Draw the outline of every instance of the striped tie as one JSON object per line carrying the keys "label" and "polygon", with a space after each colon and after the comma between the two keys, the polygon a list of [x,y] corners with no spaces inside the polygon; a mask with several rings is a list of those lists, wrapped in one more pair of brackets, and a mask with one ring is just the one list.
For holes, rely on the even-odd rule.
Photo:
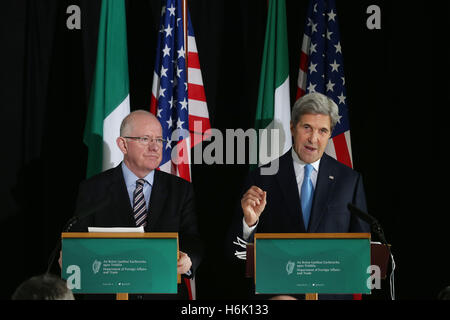
{"label": "striped tie", "polygon": [[147,224],[146,217],[147,219],[147,211],[146,204],[144,196],[143,189],[145,183],[145,179],[138,179],[136,182],[136,188],[134,192],[134,200],[133,211],[136,224],[137,227],[144,226],[144,228]]}

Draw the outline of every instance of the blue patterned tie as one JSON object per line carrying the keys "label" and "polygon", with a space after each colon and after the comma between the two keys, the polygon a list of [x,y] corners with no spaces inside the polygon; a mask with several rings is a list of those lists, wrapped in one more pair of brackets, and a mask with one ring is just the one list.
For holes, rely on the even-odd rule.
{"label": "blue patterned tie", "polygon": [[313,195],[314,193],[314,188],[312,182],[310,178],[313,167],[310,163],[304,166],[305,173],[304,171],[304,177],[303,182],[301,188],[301,206],[303,215],[303,219],[305,224],[306,231],[308,228],[311,211]]}
{"label": "blue patterned tie", "polygon": [[145,179],[138,179],[136,182],[136,188],[134,192],[133,212],[137,228],[138,227],[143,226],[145,227],[147,223],[147,211],[146,204],[144,196],[143,189],[145,183]]}

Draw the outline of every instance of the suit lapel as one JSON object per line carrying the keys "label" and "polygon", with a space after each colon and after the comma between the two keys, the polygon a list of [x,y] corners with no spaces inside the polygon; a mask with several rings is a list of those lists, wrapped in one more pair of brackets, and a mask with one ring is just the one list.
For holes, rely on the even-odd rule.
{"label": "suit lapel", "polygon": [[306,228],[304,227],[304,223],[302,217],[301,205],[299,195],[298,185],[297,185],[291,152],[291,148],[286,154],[279,158],[280,160],[279,167],[279,171],[276,177],[282,193],[285,198],[289,210],[288,214],[292,216],[301,221],[300,225],[303,230],[299,230],[299,232],[306,232]]}
{"label": "suit lapel", "polygon": [[118,165],[114,170],[112,182],[110,186],[110,194],[112,195],[113,203],[112,211],[116,216],[119,225],[124,226],[135,226],[135,220],[134,222],[133,212],[128,195],[128,193],[123,175],[121,165]]}
{"label": "suit lapel", "polygon": [[311,212],[311,218],[310,225],[307,232],[316,232],[322,218],[327,208],[328,204],[332,191],[335,181],[335,176],[333,168],[330,164],[330,160],[328,155],[324,154],[320,162],[319,171],[315,189],[313,202]]}
{"label": "suit lapel", "polygon": [[155,225],[157,220],[161,215],[163,211],[165,201],[167,197],[168,188],[167,187],[167,178],[164,173],[160,172],[159,170],[155,170],[154,181],[152,188],[149,204],[149,224],[148,229],[151,231]]}

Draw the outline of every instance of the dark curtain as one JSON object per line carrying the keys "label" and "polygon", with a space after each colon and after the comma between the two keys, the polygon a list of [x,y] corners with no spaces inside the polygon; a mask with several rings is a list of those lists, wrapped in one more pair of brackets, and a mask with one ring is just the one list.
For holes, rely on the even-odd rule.
{"label": "dark curtain", "polygon": [[[440,116],[448,106],[448,90],[444,95],[432,95],[436,78],[431,76],[431,69],[448,70],[448,57],[434,67],[430,42],[441,43],[430,38],[431,5],[425,1],[415,2],[373,0],[347,1],[337,0],[347,88],[354,168],[363,174],[369,210],[383,224],[388,240],[392,243],[397,265],[397,295],[403,298],[435,298],[440,289],[450,284],[447,263],[435,264],[426,277],[418,276],[418,269],[448,256],[448,213],[438,209],[445,206],[445,193],[437,182],[445,183],[440,173],[443,148],[443,128],[448,127],[446,118]],[[57,242],[62,226],[72,215],[79,182],[85,178],[87,150],[82,141],[87,104],[96,55],[98,19],[101,1],[85,0],[5,0],[0,5],[0,89],[3,147],[0,213],[2,253],[1,273],[8,276],[1,287],[0,298],[7,300],[19,283],[31,276],[45,271],[49,254]],[[264,38],[267,0],[189,0],[189,6],[196,37],[212,127],[222,130],[253,127]],[[242,182],[248,170],[248,165],[193,165],[193,178],[202,235],[207,245],[207,255],[197,277],[197,292],[200,299],[243,297],[249,279],[244,279],[239,264],[231,264],[224,259],[224,241],[228,226],[239,202]],[[126,1],[127,11],[130,93],[132,110],[149,108],[155,49],[161,5],[158,0]],[[291,102],[295,96],[302,36],[308,1],[286,0],[289,38]],[[382,13],[382,30],[368,30],[366,8],[373,4],[379,5]],[[66,28],[68,5],[78,5],[81,9],[81,30]],[[387,298],[386,289],[372,296]],[[448,80],[439,83],[447,90]],[[429,163],[432,169],[423,169]],[[59,272],[55,265],[51,271]]]}

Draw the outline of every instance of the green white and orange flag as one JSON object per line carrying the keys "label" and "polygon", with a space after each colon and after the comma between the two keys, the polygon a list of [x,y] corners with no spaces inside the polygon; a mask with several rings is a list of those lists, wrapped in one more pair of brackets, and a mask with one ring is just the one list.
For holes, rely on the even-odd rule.
{"label": "green white and orange flag", "polygon": [[83,140],[88,147],[87,177],[88,177],[118,165],[124,156],[116,144],[116,139],[120,134],[120,124],[124,117],[130,113],[127,43],[126,26],[126,13],[124,0],[103,0],[101,9],[99,27],[96,65],[90,93],[89,104]]}
{"label": "green white and orange flag", "polygon": [[286,8],[284,0],[270,0],[269,5],[261,73],[255,123],[255,129],[279,129],[278,136],[269,134],[266,145],[259,134],[258,157],[258,165],[266,163],[283,154],[290,149],[292,142],[290,131],[290,101],[288,47],[286,15]]}

